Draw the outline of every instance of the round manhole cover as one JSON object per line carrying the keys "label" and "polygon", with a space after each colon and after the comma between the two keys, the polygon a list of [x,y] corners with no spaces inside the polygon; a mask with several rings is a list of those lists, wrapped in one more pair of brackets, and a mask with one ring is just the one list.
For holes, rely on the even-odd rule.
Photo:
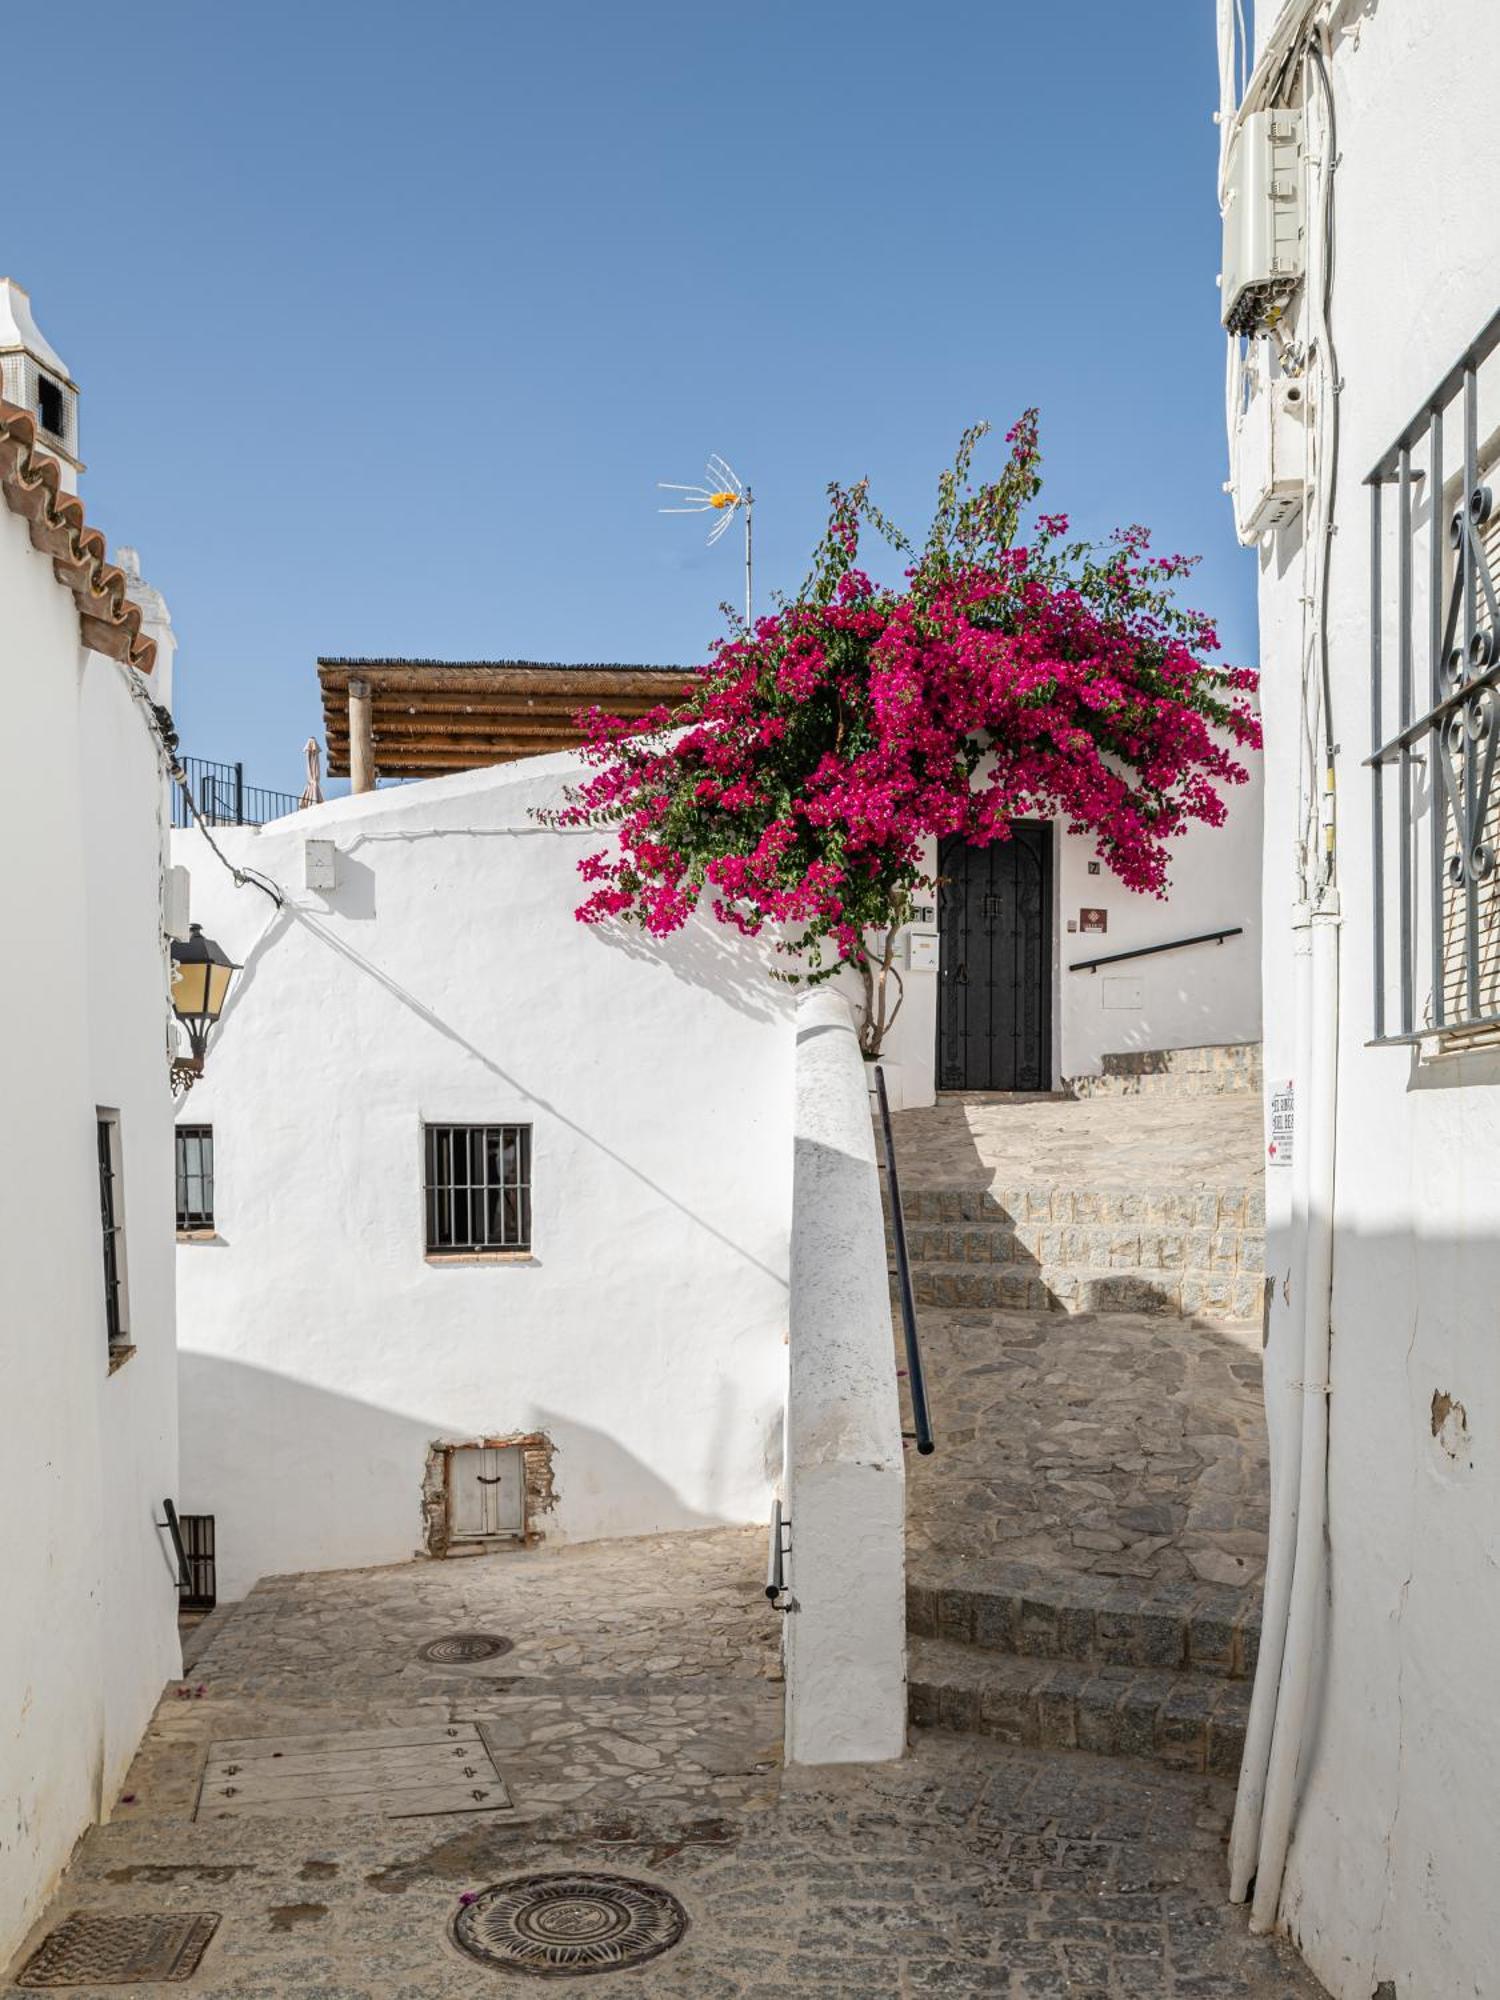
{"label": "round manhole cover", "polygon": [[480,1633],[461,1633],[431,1641],[419,1649],[418,1658],[436,1664],[471,1664],[500,1656],[512,1651],[514,1642],[506,1637]]}
{"label": "round manhole cover", "polygon": [[674,1896],[656,1885],[616,1875],[569,1872],[522,1877],[491,1886],[460,1910],[452,1924],[453,1941],[467,1954],[487,1966],[544,1977],[578,1976],[635,1967],[678,1945],[688,1926],[687,1913]]}

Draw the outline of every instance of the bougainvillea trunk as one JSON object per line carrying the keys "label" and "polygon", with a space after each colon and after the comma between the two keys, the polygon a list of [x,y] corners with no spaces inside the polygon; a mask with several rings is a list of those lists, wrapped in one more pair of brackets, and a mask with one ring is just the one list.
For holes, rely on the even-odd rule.
{"label": "bougainvillea trunk", "polygon": [[[1132,890],[1165,896],[1172,841],[1193,823],[1222,824],[1225,789],[1248,778],[1237,753],[1259,746],[1252,671],[1209,664],[1218,642],[1212,624],[1174,599],[1189,559],[1152,556],[1145,529],[1124,529],[1103,549],[1066,541],[1066,517],[1039,513],[1020,531],[1041,484],[1034,412],[1009,433],[1010,455],[994,482],[971,487],[969,469],[983,426],[966,434],[955,464],[941,476],[935,518],[920,552],[876,510],[865,487],[831,488],[830,524],[803,589],[773,613],[718,640],[685,707],[623,722],[594,710],[583,717],[587,776],[549,823],[600,828],[610,838],[579,864],[590,891],[576,913],[584,923],[627,922],[664,938],[705,904],[718,922],[770,944],[773,977],[813,984],[852,969],[863,995],[862,1050],[876,1056],[901,1004],[896,942],[917,891],[937,892],[921,866],[930,842],[955,835],[976,846],[1009,839],[1015,820],[1048,818],[1093,837],[1097,856]],[[876,584],[857,564],[862,524],[869,522],[907,557],[900,584]]]}

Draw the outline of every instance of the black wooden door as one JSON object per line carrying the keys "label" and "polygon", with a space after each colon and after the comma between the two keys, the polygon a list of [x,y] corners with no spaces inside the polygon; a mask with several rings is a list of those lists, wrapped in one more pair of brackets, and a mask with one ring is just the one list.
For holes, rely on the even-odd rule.
{"label": "black wooden door", "polygon": [[1051,927],[1052,827],[1047,822],[1016,822],[1010,839],[975,848],[956,836],[941,843],[939,863],[940,992],[938,1014],[938,1088],[972,1090],[1046,1090],[1051,1088]]}

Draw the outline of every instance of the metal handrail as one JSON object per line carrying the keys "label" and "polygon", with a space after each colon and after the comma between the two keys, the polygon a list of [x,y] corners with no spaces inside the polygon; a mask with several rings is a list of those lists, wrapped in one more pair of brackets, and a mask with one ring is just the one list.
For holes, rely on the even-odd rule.
{"label": "metal handrail", "polygon": [[890,1203],[892,1237],[895,1250],[907,1363],[907,1372],[914,1426],[913,1434],[919,1454],[930,1455],[935,1449],[928,1408],[913,1289],[887,1090],[882,1068],[877,1063],[874,1073],[884,1152],[888,1198]]}
{"label": "metal handrail", "polygon": [[1095,970],[1100,966],[1210,942],[1221,944],[1227,938],[1243,934],[1243,926],[1234,926],[1163,943],[1143,946],[1074,963],[1068,967],[1068,971]]}
{"label": "metal handrail", "polygon": [[157,1525],[166,1527],[169,1531],[178,1565],[178,1583],[180,1589],[191,1587],[192,1575],[181,1533],[175,1503],[169,1498],[163,1501],[165,1520]]}
{"label": "metal handrail", "polygon": [[765,1595],[775,1605],[785,1590],[785,1547],[783,1533],[785,1525],[781,1501],[779,1497],[773,1502]]}

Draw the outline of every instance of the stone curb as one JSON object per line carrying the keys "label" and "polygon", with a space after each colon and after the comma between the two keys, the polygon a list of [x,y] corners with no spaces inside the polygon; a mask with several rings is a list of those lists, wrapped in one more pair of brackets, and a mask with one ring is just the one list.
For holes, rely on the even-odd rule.
{"label": "stone curb", "polygon": [[911,1651],[908,1692],[910,1720],[916,1727],[940,1727],[1033,1747],[1084,1750],[1157,1762],[1173,1769],[1235,1778],[1242,1756],[1250,1696],[1249,1684],[1207,1676],[987,1655],[940,1641],[918,1639]]}
{"label": "stone curb", "polygon": [[940,1579],[919,1574],[907,1579],[907,1621],[910,1634],[1024,1658],[1064,1660],[1091,1665],[1198,1671],[1220,1678],[1242,1680],[1254,1674],[1260,1630],[1260,1598],[1225,1587],[1207,1585],[1134,1591],[1117,1583],[1016,1571],[1003,1580]]}
{"label": "stone curb", "polygon": [[1138,1269],[1087,1270],[1016,1267],[944,1266],[920,1263],[913,1266],[914,1297],[919,1306],[1081,1314],[1125,1313],[1246,1322],[1260,1320],[1265,1280],[1260,1274],[1198,1275]]}

